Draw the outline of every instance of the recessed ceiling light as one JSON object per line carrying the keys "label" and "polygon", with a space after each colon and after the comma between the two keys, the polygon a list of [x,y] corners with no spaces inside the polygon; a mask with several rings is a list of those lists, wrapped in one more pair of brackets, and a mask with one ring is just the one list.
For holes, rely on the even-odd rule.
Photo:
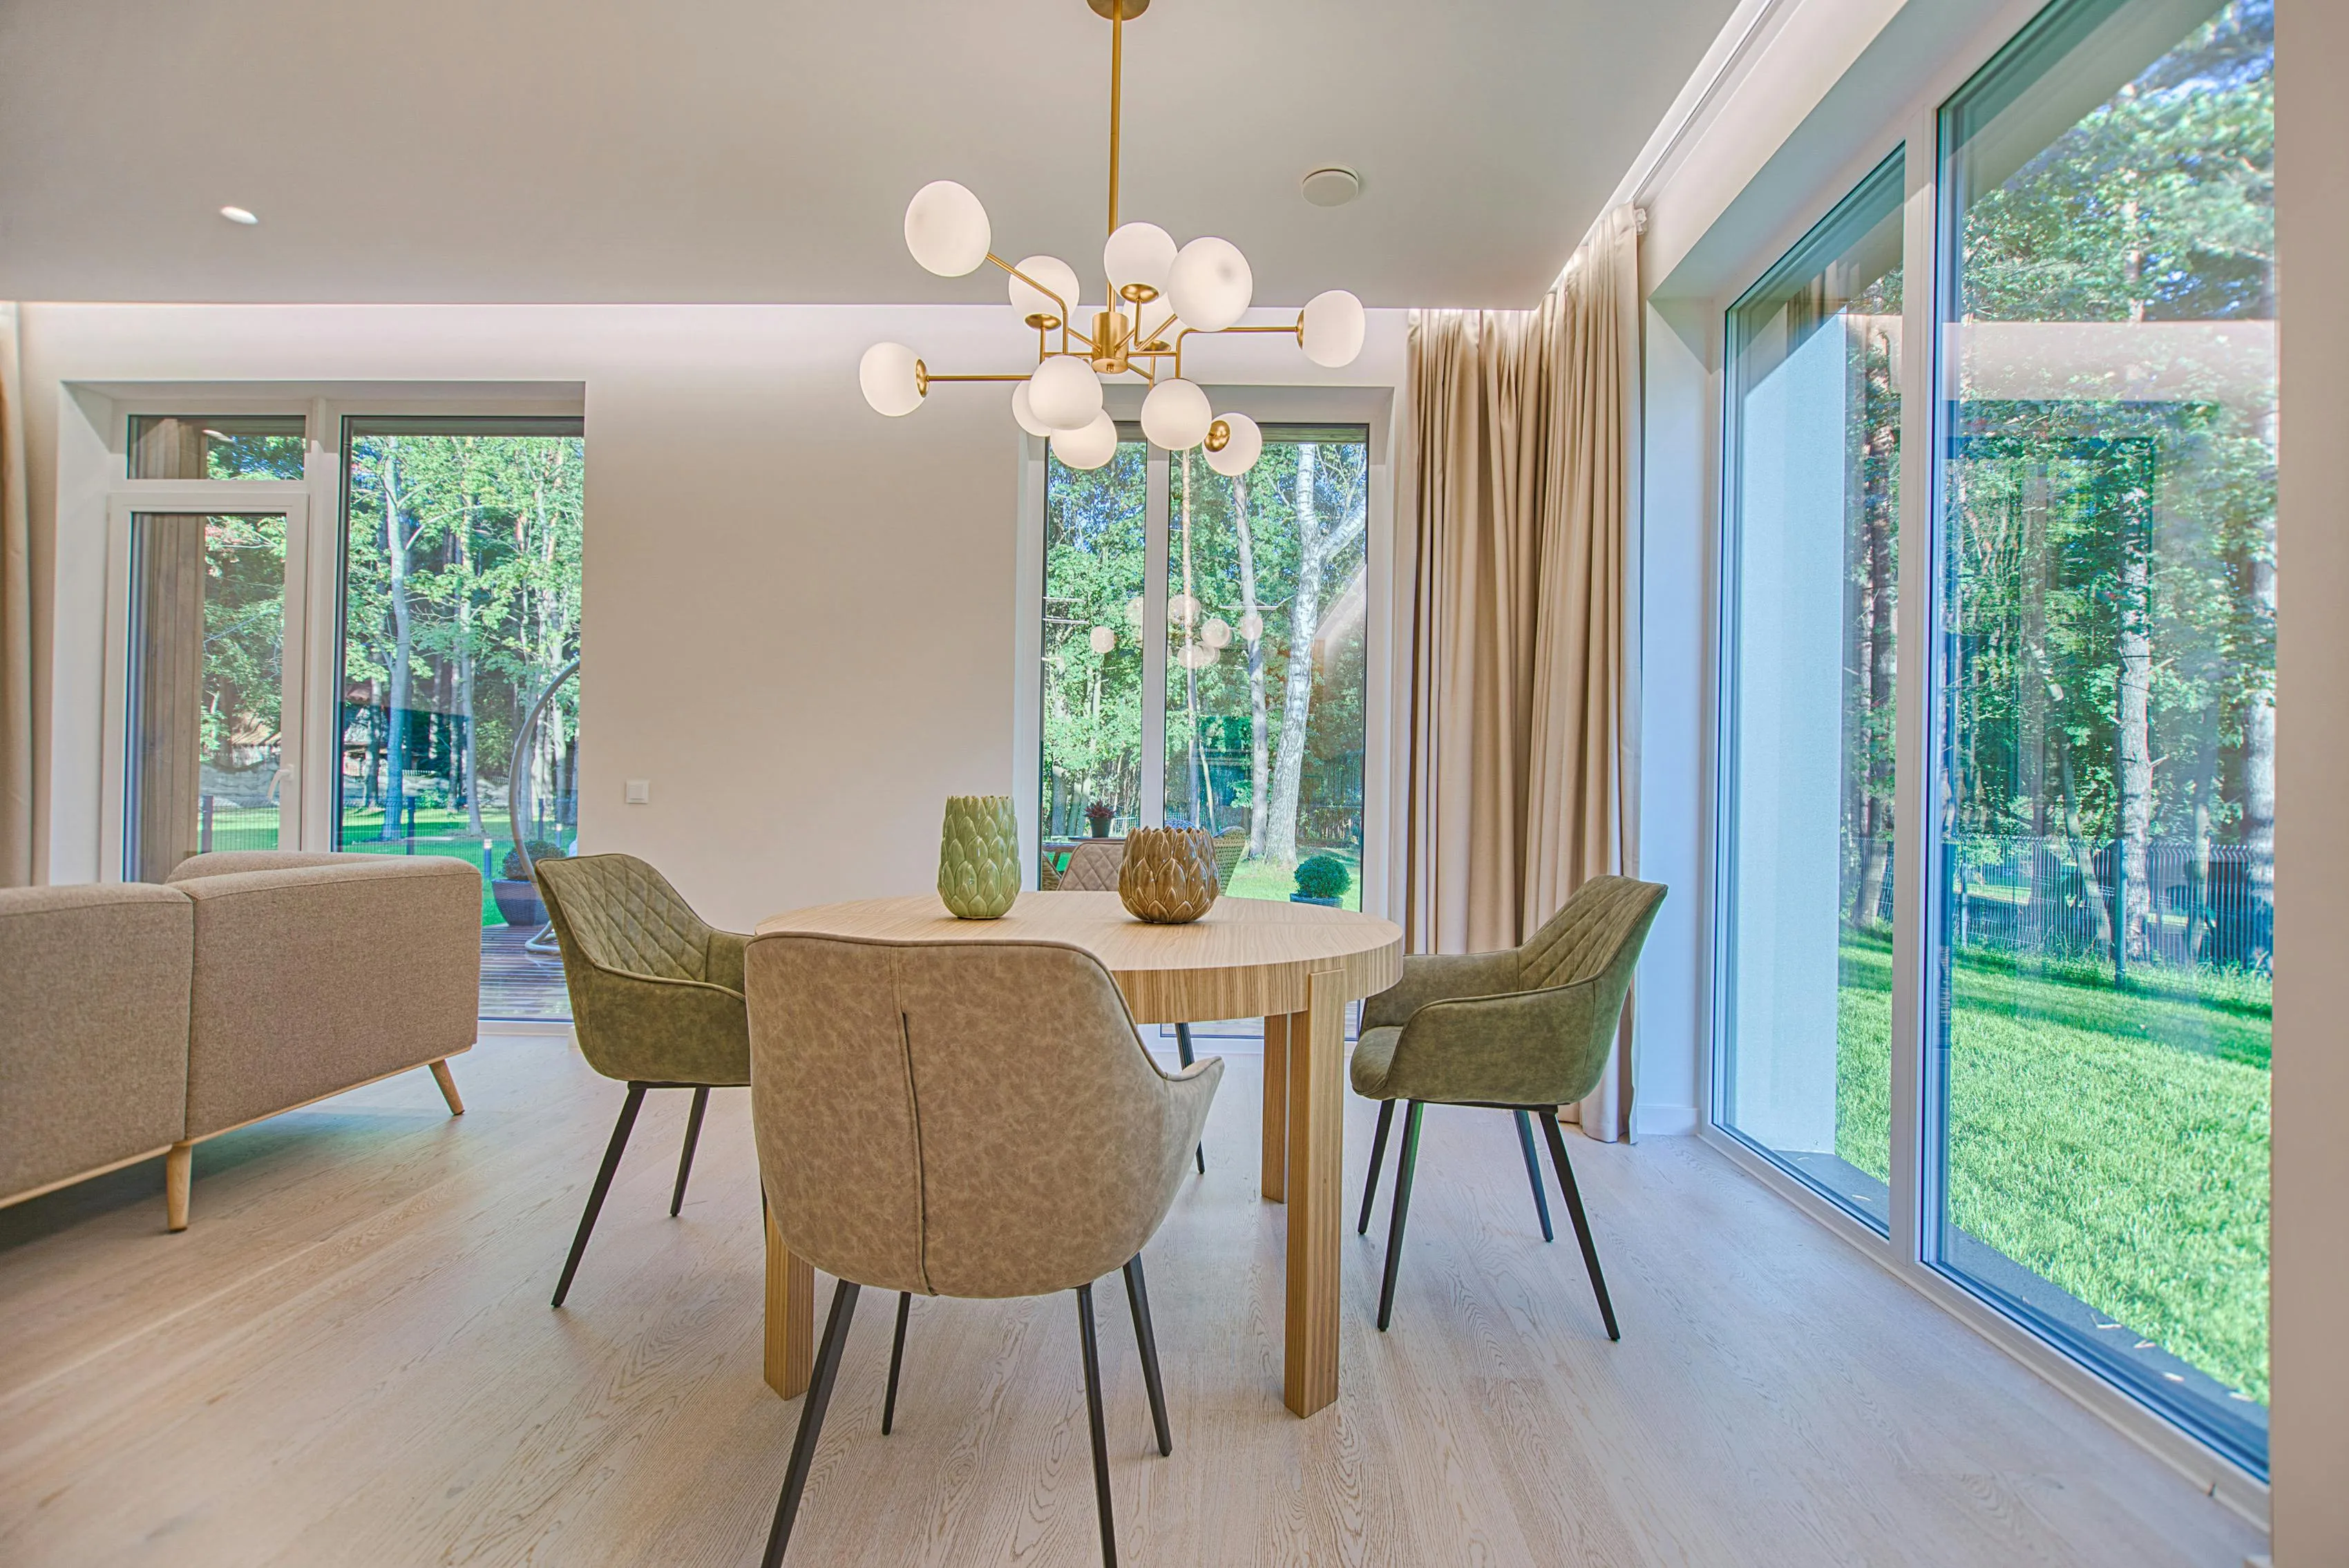
{"label": "recessed ceiling light", "polygon": [[1302,192],[1308,202],[1325,208],[1341,206],[1356,199],[1361,191],[1361,177],[1351,169],[1333,166],[1315,170],[1304,176],[1301,184]]}
{"label": "recessed ceiling light", "polygon": [[246,209],[233,205],[225,205],[219,209],[220,215],[230,222],[242,225],[249,226],[257,224],[259,220],[256,214]]}

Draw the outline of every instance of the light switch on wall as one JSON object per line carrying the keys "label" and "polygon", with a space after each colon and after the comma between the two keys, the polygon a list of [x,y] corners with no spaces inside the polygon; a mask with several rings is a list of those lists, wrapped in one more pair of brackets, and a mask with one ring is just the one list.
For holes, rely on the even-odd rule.
{"label": "light switch on wall", "polygon": [[649,804],[649,780],[645,779],[632,779],[626,780],[625,788],[626,804]]}

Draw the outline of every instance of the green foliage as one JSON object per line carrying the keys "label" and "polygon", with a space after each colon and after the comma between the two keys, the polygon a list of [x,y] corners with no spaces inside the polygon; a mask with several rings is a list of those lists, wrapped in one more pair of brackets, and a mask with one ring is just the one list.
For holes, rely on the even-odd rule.
{"label": "green foliage", "polygon": [[1296,892],[1309,898],[1340,898],[1350,886],[1351,877],[1346,862],[1335,856],[1324,853],[1309,857],[1299,865],[1295,873]]}
{"label": "green foliage", "polygon": [[[560,842],[543,839],[531,839],[525,846],[532,862],[568,859],[567,851]],[[502,876],[508,881],[524,880],[531,874],[520,851],[510,846],[501,861]]]}
{"label": "green foliage", "polygon": [[233,771],[274,759],[281,726],[286,534],[282,516],[225,515],[203,519],[205,558],[203,691],[202,755],[215,767]]}

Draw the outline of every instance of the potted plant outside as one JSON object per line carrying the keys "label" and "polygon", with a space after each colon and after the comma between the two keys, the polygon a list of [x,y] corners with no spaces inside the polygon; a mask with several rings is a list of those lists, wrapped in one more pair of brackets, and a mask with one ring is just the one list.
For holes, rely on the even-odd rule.
{"label": "potted plant outside", "polygon": [[1085,812],[1092,836],[1096,839],[1107,839],[1113,818],[1113,810],[1107,803],[1096,800],[1088,805]]}
{"label": "potted plant outside", "polygon": [[1295,873],[1296,891],[1291,894],[1291,902],[1337,907],[1350,884],[1350,872],[1343,861],[1333,855],[1324,853],[1309,857],[1299,865]]}
{"label": "potted plant outside", "polygon": [[[497,909],[509,925],[520,926],[543,924],[548,916],[533,881],[529,878],[521,852],[510,848],[502,860],[502,876],[491,883]],[[562,844],[549,841],[531,841],[527,847],[532,861],[567,859]]]}

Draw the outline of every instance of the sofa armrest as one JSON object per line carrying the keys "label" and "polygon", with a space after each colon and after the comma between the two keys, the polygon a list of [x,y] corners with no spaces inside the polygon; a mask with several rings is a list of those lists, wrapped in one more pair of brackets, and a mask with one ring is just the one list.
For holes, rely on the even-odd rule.
{"label": "sofa armrest", "polygon": [[463,1050],[475,1039],[480,963],[481,893],[479,872],[467,862],[442,858],[346,855],[253,870],[208,872],[198,856],[173,875],[194,906],[194,960],[189,1060],[188,1136],[194,1139]]}
{"label": "sofa armrest", "polygon": [[1516,948],[1475,954],[1409,954],[1403,959],[1402,976],[1397,985],[1365,1000],[1361,1025],[1363,1029],[1406,1025],[1422,1007],[1440,1000],[1514,991],[1519,983],[1519,954]]}

